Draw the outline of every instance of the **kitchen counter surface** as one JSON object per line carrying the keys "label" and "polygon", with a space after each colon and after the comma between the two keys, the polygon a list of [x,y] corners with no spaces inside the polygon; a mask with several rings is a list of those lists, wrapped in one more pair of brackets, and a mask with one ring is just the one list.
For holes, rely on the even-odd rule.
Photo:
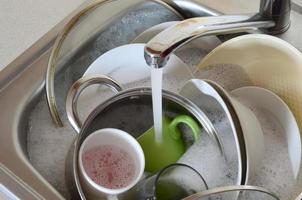
{"label": "kitchen counter surface", "polygon": [[86,0],[53,0],[49,1],[45,0],[1,0],[0,3],[0,70],[11,62],[32,45],[65,17],[82,4]]}
{"label": "kitchen counter surface", "polygon": [[[0,3],[0,71],[6,66],[14,60],[36,42],[51,29],[71,13],[82,5],[91,1],[89,0],[53,0],[49,1],[45,0],[2,0]],[[228,14],[244,12],[251,12],[257,10],[259,4],[259,0],[250,1],[246,0],[198,0],[209,6]],[[302,5],[302,0],[294,0],[293,8],[302,11],[301,7],[297,7],[296,4]],[[233,8],[237,6],[238,8],[238,3],[243,10],[234,10]]]}

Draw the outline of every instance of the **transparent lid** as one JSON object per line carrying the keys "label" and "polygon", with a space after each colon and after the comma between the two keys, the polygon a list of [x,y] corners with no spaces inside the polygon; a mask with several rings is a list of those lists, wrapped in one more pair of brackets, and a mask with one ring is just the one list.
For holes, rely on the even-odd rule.
{"label": "transparent lid", "polygon": [[180,20],[181,16],[174,10],[162,1],[142,0],[136,0],[130,1],[116,0],[114,1],[95,1],[82,10],[72,19],[69,22],[58,36],[56,41],[49,61],[46,80],[47,99],[52,117],[57,126],[62,126],[66,119],[65,112],[65,101],[68,90],[72,84],[82,76],[90,64],[101,55],[114,48],[131,42],[139,34],[149,27],[163,22],[170,21]]}

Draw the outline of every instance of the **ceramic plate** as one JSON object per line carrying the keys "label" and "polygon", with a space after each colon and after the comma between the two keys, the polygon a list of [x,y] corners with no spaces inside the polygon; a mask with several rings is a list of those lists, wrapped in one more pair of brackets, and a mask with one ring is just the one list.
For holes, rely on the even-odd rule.
{"label": "ceramic plate", "polygon": [[[130,44],[128,45],[121,46],[107,52],[101,56],[90,65],[86,71],[83,76],[91,74],[103,74],[109,76],[117,81],[122,85],[127,88],[126,84],[133,84],[146,81],[150,79],[151,69],[146,63],[144,57],[144,44]],[[168,83],[169,79],[181,80],[179,79],[189,80],[192,76],[192,74],[186,65],[176,56],[172,55],[167,64],[163,69],[164,79],[163,87],[169,89],[173,91],[178,91],[182,87],[183,83],[177,83],[173,84],[173,88],[169,88],[171,84]],[[150,86],[150,83],[147,84]]]}
{"label": "ceramic plate", "polygon": [[263,131],[265,148],[264,157],[263,161],[258,166],[257,174],[256,174],[250,178],[250,184],[264,187],[277,194],[282,199],[293,199],[300,190],[301,186],[299,179],[296,180],[300,168],[301,150],[299,131],[294,118],[289,117],[290,113],[283,104],[280,104],[280,99],[276,98],[265,90],[253,87],[243,87],[232,92],[233,95],[252,110],[260,122]]}
{"label": "ceramic plate", "polygon": [[[130,44],[118,47],[111,50],[102,55],[91,64],[83,76],[91,74],[101,74],[106,75],[116,80],[124,89],[145,86],[150,87],[151,85],[150,81],[151,69],[146,63],[144,57],[144,44]],[[177,93],[187,80],[192,79],[192,73],[184,63],[175,55],[171,55],[169,61],[163,70],[163,88]],[[81,118],[85,118],[96,106],[114,94],[107,89],[107,90],[103,87],[97,86],[91,86],[85,90],[83,92],[79,98],[79,114]]]}
{"label": "ceramic plate", "polygon": [[234,90],[230,93],[239,98],[249,102],[249,103],[256,107],[271,113],[278,121],[282,126],[284,130],[284,137],[286,140],[293,173],[296,178],[299,174],[301,161],[301,138],[299,129],[296,120],[288,106],[284,102],[281,98],[272,92],[266,89],[258,87],[252,86],[248,86],[246,87],[242,87]]}

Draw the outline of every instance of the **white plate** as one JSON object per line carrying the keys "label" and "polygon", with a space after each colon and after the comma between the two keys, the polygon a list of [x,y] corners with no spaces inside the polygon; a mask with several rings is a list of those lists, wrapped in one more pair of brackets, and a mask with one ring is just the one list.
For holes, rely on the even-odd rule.
{"label": "white plate", "polygon": [[[144,44],[130,44],[122,46],[112,49],[101,56],[90,65],[86,71],[83,76],[91,74],[103,74],[109,76],[117,81],[121,84],[124,85],[141,81],[145,80],[150,78],[151,69],[146,63],[144,57]],[[174,76],[175,80],[182,79],[190,79],[192,75],[187,66],[175,55],[171,55],[171,56],[167,64],[163,69],[164,81],[169,81],[165,79],[167,77],[172,78]],[[175,83],[172,90],[177,91],[183,85]],[[162,87],[172,87],[168,86],[168,82],[164,82]]]}
{"label": "white plate", "polygon": [[[151,68],[146,63],[144,57],[144,44],[130,44],[118,47],[111,50],[102,55],[91,64],[86,71],[83,76],[91,74],[101,74],[109,76],[117,81],[125,89],[135,87],[140,87],[144,86],[149,87],[151,86],[150,82]],[[174,92],[178,92],[187,80],[192,79],[192,73],[184,63],[175,55],[172,54],[167,64],[163,70],[163,88]],[[79,98],[79,114],[82,119],[85,119],[94,108],[113,94],[108,90],[100,89],[100,86],[96,85],[96,86],[93,85],[83,91]]]}
{"label": "white plate", "polygon": [[235,96],[250,102],[250,103],[259,108],[266,110],[270,112],[276,117],[278,121],[282,126],[284,130],[284,134],[287,141],[288,149],[292,167],[292,171],[295,177],[297,177],[299,173],[300,169],[301,159],[301,140],[299,128],[293,115],[289,108],[279,96],[268,90],[260,87],[249,86],[247,87],[243,87],[232,91],[231,93]]}
{"label": "white plate", "polygon": [[[280,120],[287,116],[288,112],[284,110],[284,105],[280,104],[280,99],[276,98],[270,92],[259,89],[250,88],[246,89],[239,88],[235,93],[235,97],[252,110],[260,122],[263,131],[265,148],[264,158],[258,167],[258,172],[250,180],[250,184],[264,187],[277,194],[282,199],[290,200],[294,198],[301,189],[301,180],[295,178],[298,172],[300,167],[299,163],[301,154],[299,153],[300,149],[299,145],[300,141],[298,127],[295,128],[294,118],[292,118],[293,122],[289,122],[290,118],[281,122]],[[287,140],[289,134],[299,141],[293,141],[292,137],[288,142]],[[296,145],[297,150],[292,147],[287,144]],[[287,132],[294,127],[293,132]],[[284,113],[279,113],[278,110],[281,111]],[[289,127],[290,123],[293,127]]]}

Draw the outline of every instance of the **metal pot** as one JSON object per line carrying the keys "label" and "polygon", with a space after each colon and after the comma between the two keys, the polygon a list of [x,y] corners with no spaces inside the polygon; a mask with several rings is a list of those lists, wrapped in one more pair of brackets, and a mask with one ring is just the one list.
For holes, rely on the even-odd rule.
{"label": "metal pot", "polygon": [[[82,183],[79,177],[78,170],[78,152],[81,144],[87,136],[96,130],[108,127],[121,129],[131,134],[135,137],[139,136],[147,130],[153,125],[152,98],[151,88],[136,88],[123,91],[121,86],[115,81],[108,77],[100,75],[92,75],[81,78],[72,85],[67,96],[66,105],[67,116],[72,126],[79,134],[76,139],[70,150],[69,157],[67,158],[66,171],[67,182],[73,185],[72,195],[77,194],[83,199],[86,199]],[[163,113],[170,117],[173,117],[180,114],[184,114],[189,115],[199,122],[205,131],[213,140],[221,152],[223,152],[221,144],[217,136],[217,132],[208,118],[197,106],[187,99],[174,93],[167,91],[163,91]],[[77,101],[79,96],[84,89],[93,84],[99,84],[106,85],[114,91],[118,93],[101,104],[90,114],[82,125],[79,119],[77,109]]]}

